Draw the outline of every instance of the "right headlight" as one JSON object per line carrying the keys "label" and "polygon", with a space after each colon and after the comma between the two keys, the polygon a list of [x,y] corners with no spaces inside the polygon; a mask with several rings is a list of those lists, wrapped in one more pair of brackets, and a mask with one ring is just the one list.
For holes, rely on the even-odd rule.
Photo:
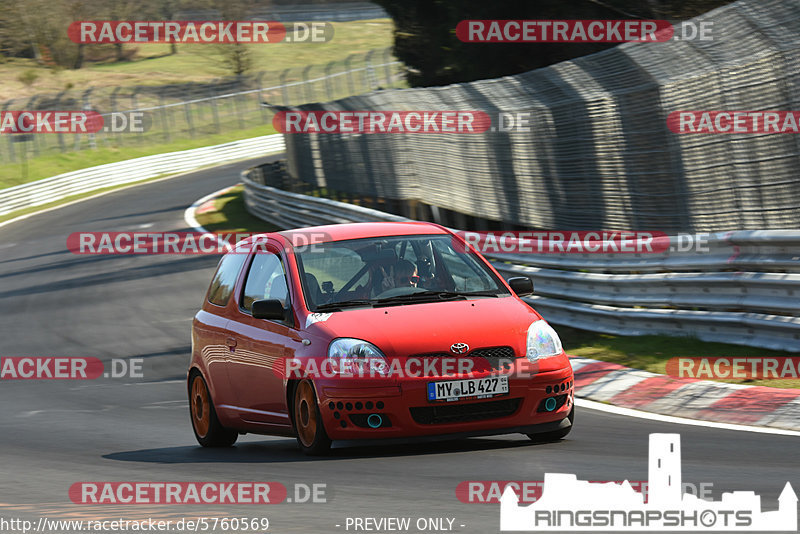
{"label": "right headlight", "polygon": [[330,345],[328,351],[328,358],[332,360],[341,374],[354,374],[359,375],[368,373],[373,374],[386,375],[389,371],[389,365],[383,353],[374,345],[364,340],[352,338],[337,338]]}
{"label": "right headlight", "polygon": [[563,351],[562,345],[560,339],[554,329],[543,320],[537,320],[530,325],[527,332],[527,341],[526,356],[530,362],[535,362],[541,359],[560,355]]}

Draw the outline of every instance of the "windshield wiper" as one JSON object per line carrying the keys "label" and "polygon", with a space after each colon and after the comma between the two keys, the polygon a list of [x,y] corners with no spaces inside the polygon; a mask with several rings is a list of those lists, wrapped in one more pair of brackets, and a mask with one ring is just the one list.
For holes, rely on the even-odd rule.
{"label": "windshield wiper", "polygon": [[437,298],[441,300],[452,300],[474,296],[485,296],[498,297],[497,291],[482,291],[470,292],[448,291],[424,291],[401,295],[398,295],[375,300],[378,304],[387,303],[406,302],[418,300],[429,300],[432,298]]}
{"label": "windshield wiper", "polygon": [[340,302],[334,302],[321,304],[316,306],[317,311],[323,310],[340,309],[344,308],[353,307],[372,306],[373,301],[365,299],[357,299],[353,300],[349,300]]}

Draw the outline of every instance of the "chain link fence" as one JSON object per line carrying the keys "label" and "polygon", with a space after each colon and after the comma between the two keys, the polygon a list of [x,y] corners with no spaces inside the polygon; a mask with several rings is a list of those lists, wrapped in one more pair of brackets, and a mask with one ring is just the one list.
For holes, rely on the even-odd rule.
{"label": "chain link fence", "polygon": [[0,111],[19,110],[92,110],[102,114],[106,123],[111,123],[111,113],[143,112],[143,132],[123,132],[101,131],[95,134],[54,134],[33,135],[17,134],[0,136],[0,163],[11,163],[42,155],[108,146],[120,147],[162,143],[260,127],[271,121],[273,112],[261,103],[286,106],[322,100],[330,100],[382,88],[398,87],[404,83],[401,73],[401,64],[391,56],[391,48],[353,54],[342,60],[320,65],[311,65],[275,72],[260,72],[254,75],[219,80],[208,83],[190,83],[170,85],[75,89],[55,94],[6,101],[0,105]]}
{"label": "chain link fence", "polygon": [[434,220],[458,227],[466,227],[457,217],[437,219],[436,214],[451,214],[526,228],[646,230],[678,232],[797,228],[800,221],[800,136],[771,134],[673,134],[666,125],[669,113],[680,110],[799,110],[800,106],[798,63],[800,44],[800,4],[795,0],[742,0],[694,19],[713,23],[712,40],[629,43],[595,54],[514,76],[436,88],[381,91],[324,104],[300,106],[299,110],[482,110],[495,117],[501,112],[529,114],[530,130],[493,131],[477,134],[307,134],[287,136],[287,163],[290,174],[314,186],[358,195],[411,202],[420,201],[434,208]]}

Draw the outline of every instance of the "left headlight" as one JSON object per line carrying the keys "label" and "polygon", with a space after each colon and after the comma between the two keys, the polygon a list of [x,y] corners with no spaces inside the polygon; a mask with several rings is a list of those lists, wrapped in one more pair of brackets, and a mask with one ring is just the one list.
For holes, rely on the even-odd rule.
{"label": "left headlight", "polygon": [[328,350],[328,358],[334,362],[342,374],[354,374],[375,373],[386,376],[390,368],[384,354],[374,345],[364,340],[352,338],[338,338],[331,343]]}
{"label": "left headlight", "polygon": [[562,344],[559,337],[553,328],[543,320],[537,320],[529,326],[527,334],[527,344],[526,355],[529,361],[534,362],[540,359],[557,356],[563,352]]}

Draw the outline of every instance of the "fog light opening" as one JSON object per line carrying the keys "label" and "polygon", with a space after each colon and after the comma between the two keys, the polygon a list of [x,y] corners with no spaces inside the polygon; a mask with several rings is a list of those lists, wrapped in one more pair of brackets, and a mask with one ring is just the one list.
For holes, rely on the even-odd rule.
{"label": "fog light opening", "polygon": [[551,411],[555,410],[557,403],[556,399],[552,397],[545,399],[545,401],[544,408],[545,406],[546,411],[551,412]]}
{"label": "fog light opening", "polygon": [[370,428],[377,428],[381,427],[383,422],[382,417],[378,414],[370,414],[367,419],[367,423]]}

